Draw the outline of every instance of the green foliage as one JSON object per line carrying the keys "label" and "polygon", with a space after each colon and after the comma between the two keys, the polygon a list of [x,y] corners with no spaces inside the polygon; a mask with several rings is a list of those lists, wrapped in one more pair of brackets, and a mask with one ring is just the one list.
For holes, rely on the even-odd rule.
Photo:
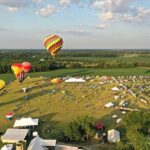
{"label": "green foliage", "polygon": [[131,145],[133,144],[125,144],[122,142],[118,142],[117,145],[117,150],[134,150],[133,146]]}
{"label": "green foliage", "polygon": [[149,110],[141,110],[143,111],[136,112],[132,112],[125,116],[124,120],[123,118],[123,123],[126,129],[126,135],[128,142],[130,142],[134,148],[134,150],[149,150],[150,148],[150,142],[148,138],[148,133],[150,125],[150,114]]}
{"label": "green foliage", "polygon": [[73,141],[84,141],[88,140],[93,136],[94,136],[95,131],[94,128],[95,118],[90,116],[82,116],[73,121],[67,126],[63,132],[64,137],[66,140]]}
{"label": "green foliage", "polygon": [[63,50],[59,53],[58,54],[55,60],[53,60],[46,50],[0,50],[0,73],[8,73],[12,72],[11,69],[11,65],[14,63],[20,63],[24,61],[28,61],[32,63],[33,67],[32,71],[35,72],[41,72],[58,69],[63,69],[67,68],[71,69],[76,68],[126,68],[145,67],[149,67],[150,65],[150,58],[149,60],[150,55],[149,51],[134,51],[136,50],[130,51],[125,51],[100,50],[78,50],[74,51],[68,50]]}

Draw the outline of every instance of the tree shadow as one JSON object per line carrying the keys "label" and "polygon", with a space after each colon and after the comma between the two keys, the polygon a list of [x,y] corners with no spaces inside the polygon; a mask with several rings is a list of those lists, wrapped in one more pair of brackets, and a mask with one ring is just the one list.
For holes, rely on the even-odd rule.
{"label": "tree shadow", "polygon": [[59,121],[57,121],[53,118],[58,114],[56,113],[48,113],[40,116],[36,116],[38,117],[40,121],[39,120],[39,125],[37,129],[40,136],[44,138],[56,138],[58,135],[58,130],[56,126],[59,124]]}
{"label": "tree shadow", "polygon": [[35,109],[33,109],[27,112],[21,113],[21,116],[23,117],[26,116],[24,117],[28,116],[33,113],[37,112],[39,109],[37,108]]}
{"label": "tree shadow", "polygon": [[24,100],[25,96],[20,97],[10,101],[6,102],[0,103],[0,106],[3,106],[16,103],[21,101],[26,102],[24,101],[29,101],[36,97],[42,96],[47,94],[51,91],[47,90],[42,91],[34,93],[25,95],[28,96],[28,100]]}
{"label": "tree shadow", "polygon": [[145,72],[146,74],[150,74],[150,70],[146,70]]}

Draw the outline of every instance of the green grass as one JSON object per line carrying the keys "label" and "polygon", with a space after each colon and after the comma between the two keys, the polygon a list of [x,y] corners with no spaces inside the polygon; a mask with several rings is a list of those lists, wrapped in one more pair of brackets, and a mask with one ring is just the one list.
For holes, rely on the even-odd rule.
{"label": "green grass", "polygon": [[81,61],[93,61],[91,62],[95,61],[98,62],[103,61],[110,62],[108,63],[113,62],[119,61],[122,62],[128,62],[126,63],[131,62],[129,63],[135,62],[139,62],[139,63],[143,62],[149,64],[150,62],[148,55],[147,57],[138,57],[140,56],[136,57],[130,57],[124,56],[126,57],[104,57],[106,58],[102,57],[71,57],[65,58],[67,57],[63,58],[59,57],[60,58],[56,58],[56,60],[62,60],[66,61],[68,60],[79,61],[83,62]]}
{"label": "green grass", "polygon": [[[90,89],[90,85],[95,85],[99,86],[98,84],[100,80],[96,78],[93,82],[89,82],[81,84],[71,84],[63,83],[59,85],[53,85],[48,82],[45,84],[40,76],[54,77],[63,76],[67,76],[96,75],[106,75],[110,76],[129,75],[150,75],[147,68],[131,68],[129,69],[68,69],[45,72],[30,73],[31,78],[27,79],[21,84],[16,80],[9,84],[5,87],[6,93],[0,96],[0,132],[4,132],[7,128],[12,126],[15,120],[19,117],[36,117],[40,119],[40,124],[38,128],[39,133],[41,137],[46,138],[60,138],[58,135],[63,128],[72,120],[81,115],[88,114],[93,116],[105,123],[107,129],[116,127],[115,120],[110,117],[114,114],[116,114],[120,117],[124,116],[120,112],[113,109],[106,109],[102,106],[110,101],[118,103],[118,101],[113,98],[114,94],[111,90],[112,86],[113,87],[118,85],[115,83],[104,85],[99,89]],[[5,117],[6,112],[14,110],[15,108],[15,118],[11,121],[6,120]],[[14,80],[15,79],[13,74],[1,74],[0,77],[6,81]],[[108,143],[108,145],[95,145],[92,150],[105,149],[111,149],[111,147]],[[21,88],[31,86],[34,88],[26,94],[21,93]],[[138,100],[130,95],[126,97],[132,104]],[[30,100],[26,102],[22,98],[27,95],[29,96]],[[55,94],[51,94],[51,91],[54,89],[58,90]],[[45,131],[50,128],[50,132],[48,135]],[[67,91],[65,95],[61,92],[64,90]],[[41,123],[43,119],[45,122]],[[44,90],[43,92],[40,90]],[[88,103],[88,107],[86,106]]]}
{"label": "green grass", "polygon": [[[137,75],[135,76],[146,75],[144,76],[150,75],[150,71],[149,71],[150,69],[148,68],[124,68],[108,69],[92,69],[88,68],[90,69],[62,69],[46,72],[42,72],[30,73],[29,76],[34,77],[44,76],[53,77],[58,77],[69,76],[67,75],[72,76],[76,76],[80,75],[78,76],[84,75],[82,76],[90,75],[94,75],[94,76],[98,75],[103,76],[101,75],[114,76],[128,76],[132,75],[130,76]],[[4,79],[7,82],[15,79],[13,74],[0,74],[0,79]]]}

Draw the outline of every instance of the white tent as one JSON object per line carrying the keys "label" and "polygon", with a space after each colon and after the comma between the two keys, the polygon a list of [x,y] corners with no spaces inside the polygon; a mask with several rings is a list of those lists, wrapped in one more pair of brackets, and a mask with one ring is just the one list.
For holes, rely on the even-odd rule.
{"label": "white tent", "polygon": [[83,83],[87,81],[81,78],[70,78],[66,80],[65,81],[65,82],[70,83]]}
{"label": "white tent", "polygon": [[2,150],[12,150],[13,148],[13,144],[6,144],[8,145],[4,145],[1,149]]}
{"label": "white tent", "polygon": [[112,91],[119,91],[120,89],[116,87],[114,87],[113,86]]}
{"label": "white tent", "polygon": [[20,120],[16,120],[13,127],[20,127],[33,126],[38,126],[39,119],[38,121],[38,119],[26,118],[21,118]]}
{"label": "white tent", "polygon": [[114,105],[114,103],[110,102],[104,105],[104,106],[108,108],[111,107],[115,106]]}
{"label": "white tent", "polygon": [[28,150],[48,150],[48,147],[55,147],[56,145],[56,140],[45,140],[41,138],[38,136],[34,138],[29,145],[27,149]]}
{"label": "white tent", "polygon": [[120,141],[120,132],[114,129],[110,130],[108,130],[108,133],[107,140],[112,143],[116,143],[116,142]]}

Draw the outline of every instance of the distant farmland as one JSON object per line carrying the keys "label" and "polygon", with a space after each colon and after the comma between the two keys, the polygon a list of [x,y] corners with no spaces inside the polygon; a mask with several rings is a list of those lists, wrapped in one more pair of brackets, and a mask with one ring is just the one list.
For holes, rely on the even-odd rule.
{"label": "distant farmland", "polygon": [[[83,68],[84,69],[60,69],[47,72],[43,72],[29,73],[29,76],[33,77],[37,77],[42,76],[54,78],[52,77],[57,77],[74,76],[99,76],[97,75],[102,76],[141,76],[139,75],[149,76],[150,74],[150,69],[148,68],[118,68],[112,69],[114,68],[106,69],[90,69],[92,68],[87,69]],[[12,73],[10,74],[0,74],[0,78],[5,80],[7,82],[15,79],[14,75]]]}

